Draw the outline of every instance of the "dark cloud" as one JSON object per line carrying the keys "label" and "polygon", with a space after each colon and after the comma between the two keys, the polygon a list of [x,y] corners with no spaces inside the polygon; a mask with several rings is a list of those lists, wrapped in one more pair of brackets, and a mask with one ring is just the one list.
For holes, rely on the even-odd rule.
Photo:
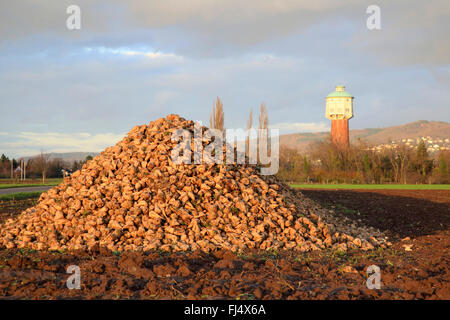
{"label": "dark cloud", "polygon": [[[84,0],[77,1],[82,13],[82,30],[70,31],[65,28],[66,8],[74,2],[69,0],[38,2],[31,0],[19,0],[1,3],[0,18],[0,38],[3,46],[19,41],[27,41],[35,36],[51,35],[78,43],[95,42],[111,46],[152,43],[157,47],[168,48],[184,55],[203,57],[214,57],[236,55],[274,40],[304,32],[317,24],[325,24],[332,28],[346,23],[352,26],[353,40],[351,50],[362,50],[367,54],[372,54],[392,64],[448,64],[450,47],[447,35],[450,25],[450,2],[443,0],[424,1],[420,0],[376,1],[381,9],[382,31],[369,31],[366,27],[366,9],[373,1],[348,0],[344,1],[327,0],[305,1],[273,0],[267,1],[256,0],[250,1],[228,0],[217,1],[199,0],[188,1],[180,0],[152,1]],[[322,34],[323,39],[334,41],[326,34]]]}

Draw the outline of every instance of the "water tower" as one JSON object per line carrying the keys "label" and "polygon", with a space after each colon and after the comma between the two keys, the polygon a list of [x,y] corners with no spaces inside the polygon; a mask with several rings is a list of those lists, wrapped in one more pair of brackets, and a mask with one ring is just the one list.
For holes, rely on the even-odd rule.
{"label": "water tower", "polygon": [[337,86],[335,91],[329,94],[326,98],[326,117],[331,120],[331,133],[332,141],[337,145],[343,147],[347,147],[349,144],[349,129],[348,122],[353,116],[353,96],[345,91],[345,86]]}

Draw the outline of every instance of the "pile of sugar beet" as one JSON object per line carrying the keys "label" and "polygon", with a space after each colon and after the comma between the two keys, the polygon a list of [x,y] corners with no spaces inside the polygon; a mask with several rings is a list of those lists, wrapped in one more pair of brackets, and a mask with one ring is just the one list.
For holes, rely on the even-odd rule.
{"label": "pile of sugar beet", "polygon": [[65,250],[88,249],[98,245],[116,251],[157,249],[174,252],[178,251],[199,250],[207,252],[216,248],[222,248],[236,251],[248,249],[295,249],[303,252],[327,248],[346,250],[350,248],[372,249],[376,246],[387,246],[382,234],[376,230],[354,225],[287,186],[275,177],[260,175],[259,169],[255,165],[217,164],[174,164],[171,160],[171,151],[178,142],[172,142],[172,131],[180,129],[194,130],[194,122],[186,120],[176,115],[170,115],[145,125],[134,127],[123,140],[105,150],[57,186],[42,194],[36,206],[26,210],[14,219],[8,219],[0,228],[0,247],[13,248],[29,248],[39,250]]}

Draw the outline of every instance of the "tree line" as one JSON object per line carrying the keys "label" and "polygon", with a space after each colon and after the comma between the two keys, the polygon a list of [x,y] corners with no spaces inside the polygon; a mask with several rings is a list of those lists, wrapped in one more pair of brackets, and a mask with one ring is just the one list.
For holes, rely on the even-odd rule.
{"label": "tree line", "polygon": [[278,173],[279,177],[289,183],[328,183],[377,184],[390,183],[413,184],[420,183],[443,184],[450,183],[449,169],[450,165],[450,151],[442,151],[435,157],[430,156],[423,141],[421,141],[416,149],[405,146],[377,151],[372,149],[370,145],[360,140],[346,148],[342,148],[336,145],[329,139],[312,144],[309,150],[303,154],[296,150],[285,146],[280,148],[280,168]]}
{"label": "tree line", "polygon": [[34,179],[41,178],[45,184],[45,178],[58,178],[62,177],[62,170],[69,172],[73,172],[80,169],[85,162],[92,159],[92,156],[87,156],[84,160],[76,161],[68,161],[58,158],[50,158],[49,154],[42,153],[38,155],[27,159],[20,158],[18,159],[10,158],[3,154],[0,157],[0,178],[8,178],[18,180],[25,178]]}

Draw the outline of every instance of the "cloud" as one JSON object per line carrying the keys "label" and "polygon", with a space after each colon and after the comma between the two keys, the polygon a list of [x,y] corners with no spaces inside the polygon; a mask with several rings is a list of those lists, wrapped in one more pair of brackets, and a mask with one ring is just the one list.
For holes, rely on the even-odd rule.
{"label": "cloud", "polygon": [[[81,7],[82,30],[68,31],[65,25],[67,17],[66,8],[74,2],[70,0],[49,1],[37,4],[34,0],[0,2],[0,42],[6,48],[21,41],[33,41],[44,50],[51,44],[58,47],[70,45],[84,45],[101,42],[108,46],[119,46],[123,44],[141,45],[150,43],[158,48],[163,47],[178,55],[196,57],[214,57],[236,55],[249,50],[258,50],[271,42],[305,33],[317,26],[327,25],[328,31],[317,36],[308,46],[318,43],[338,40],[349,50],[358,50],[395,65],[418,64],[448,65],[450,45],[447,32],[450,26],[450,3],[446,0],[410,0],[406,1],[378,0],[377,5],[381,7],[382,30],[369,32],[366,27],[366,8],[373,3],[369,0],[321,0],[309,1],[287,0],[214,0],[170,0],[160,1],[78,0],[77,5]],[[351,33],[351,39],[347,42],[345,31]],[[292,47],[305,47],[306,42],[302,42]],[[336,39],[334,30],[341,32]]]}
{"label": "cloud", "polygon": [[283,122],[279,123],[276,123],[268,127],[275,129],[279,129],[281,133],[306,132],[321,132],[328,131],[331,129],[330,128],[326,123],[322,122],[300,123],[301,122]]}
{"label": "cloud", "polygon": [[450,42],[448,38],[448,31],[450,27],[450,2],[445,0],[413,1],[377,1],[381,11],[381,30],[371,31],[366,28],[357,28],[350,43],[351,48],[362,53],[374,56],[379,60],[390,65],[401,66],[421,65],[430,66],[441,66],[450,65]]}
{"label": "cloud", "polygon": [[178,61],[179,62],[183,61],[183,57],[172,53],[165,53],[156,51],[148,50],[150,49],[145,50],[125,48],[121,47],[116,47],[118,48],[112,47],[98,46],[96,47],[85,47],[83,51],[89,54],[95,53],[102,55],[106,54],[117,55],[131,56],[142,57],[155,60],[163,60],[165,59],[174,62]]}
{"label": "cloud", "polygon": [[8,140],[0,139],[0,148],[1,152],[15,157],[20,156],[33,156],[41,151],[48,152],[99,152],[110,146],[114,145],[124,137],[124,134],[105,133],[99,134],[92,134],[84,132],[70,134],[51,132],[42,133],[30,132],[22,132],[18,133],[10,133],[3,135]]}
{"label": "cloud", "polygon": [[[22,0],[2,5],[0,16],[0,27],[2,39],[16,39],[42,33],[56,34],[75,39],[85,39],[92,35],[97,35],[111,33],[121,30],[151,29],[177,27],[191,33],[196,33],[200,36],[207,36],[220,33],[230,41],[230,35],[238,30],[242,31],[240,38],[234,41],[248,40],[250,35],[257,36],[257,40],[262,40],[277,34],[294,30],[299,26],[307,26],[310,21],[309,17],[317,13],[342,11],[360,0],[349,0],[337,2],[333,0],[300,1],[290,0],[251,0],[247,1],[233,0],[194,0],[187,2],[183,0],[150,1],[142,0],[137,0],[126,2],[118,0],[78,0],[77,4],[81,10],[81,30],[74,32],[67,30],[65,23],[68,16],[66,9],[69,5],[73,4],[73,0],[62,0],[36,4],[34,0]],[[306,19],[298,19],[301,15]],[[273,24],[275,18],[278,23]]]}

